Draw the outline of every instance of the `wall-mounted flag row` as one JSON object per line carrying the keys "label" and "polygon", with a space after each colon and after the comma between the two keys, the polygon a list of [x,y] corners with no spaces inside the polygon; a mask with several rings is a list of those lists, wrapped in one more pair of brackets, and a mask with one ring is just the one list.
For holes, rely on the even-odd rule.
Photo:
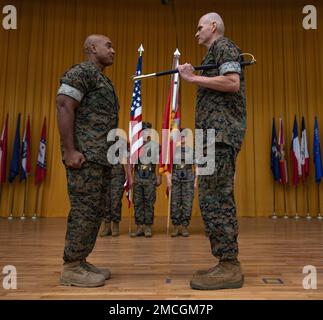
{"label": "wall-mounted flag row", "polygon": [[[31,138],[30,117],[28,116],[22,140],[20,140],[20,129],[21,115],[19,112],[17,120],[12,150],[8,180],[11,184],[20,173],[20,181],[26,180],[32,169],[31,160]],[[35,174],[35,183],[37,184],[42,182],[45,178],[46,166],[46,118],[44,118],[41,134],[37,159]],[[6,182],[7,174],[7,164],[8,142],[8,113],[3,128],[0,141],[0,183],[2,184]]]}
{"label": "wall-mounted flag row", "polygon": [[[295,115],[293,126],[290,150],[291,174],[291,183],[296,186],[302,181],[306,181],[309,175],[309,163],[310,159],[309,155],[306,130],[304,117],[302,117],[301,130],[301,138],[299,139],[298,125],[296,117]],[[274,180],[284,184],[288,184],[288,174],[285,147],[285,139],[283,130],[282,119],[279,117],[279,136],[278,141],[276,131],[275,120],[273,117],[272,132],[271,155],[271,168]],[[315,182],[319,184],[323,176],[322,164],[317,117],[315,117],[313,147],[313,157],[315,172]]]}

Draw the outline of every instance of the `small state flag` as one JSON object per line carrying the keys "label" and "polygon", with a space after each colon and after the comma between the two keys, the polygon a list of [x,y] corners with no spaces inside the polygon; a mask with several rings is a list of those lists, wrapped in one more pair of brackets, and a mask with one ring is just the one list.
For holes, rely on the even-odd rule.
{"label": "small state flag", "polygon": [[21,118],[20,112],[18,115],[16,128],[14,141],[13,148],[12,156],[10,164],[9,178],[9,182],[12,183],[17,175],[19,174],[20,166],[20,116]]}
{"label": "small state flag", "polygon": [[275,124],[275,120],[273,117],[272,130],[272,134],[271,153],[271,168],[274,180],[277,181],[281,180],[280,179],[280,172],[279,155],[277,141],[276,129]]}
{"label": "small state flag", "polygon": [[320,141],[319,137],[319,133],[317,117],[315,117],[314,132],[313,151],[313,158],[315,170],[315,180],[317,184],[320,184],[321,180],[322,176],[323,178],[323,173],[321,156]]}
{"label": "small state flag", "polygon": [[301,155],[300,148],[300,144],[298,134],[298,127],[296,117],[296,115],[295,115],[293,128],[290,153],[291,154],[292,170],[292,181],[295,186],[297,186],[299,182],[299,178],[302,176]]}
{"label": "small state flag", "polygon": [[6,172],[7,156],[7,152],[8,132],[8,114],[7,114],[4,126],[2,132],[0,140],[0,184],[5,183],[6,181]]}
{"label": "small state flag", "polygon": [[280,182],[284,185],[288,183],[288,177],[287,162],[285,156],[285,140],[283,130],[282,118],[280,118],[279,121],[279,136],[278,141],[279,153],[280,173]]}
{"label": "small state flag", "polygon": [[302,124],[301,143],[301,159],[302,177],[304,182],[309,175],[309,156],[306,131],[305,124],[305,120],[303,116],[302,119]]}
{"label": "small state flag", "polygon": [[39,184],[44,180],[46,172],[46,118],[44,118],[43,124],[40,141],[39,145],[39,149],[37,161],[35,177],[35,184]]}
{"label": "small state flag", "polygon": [[27,179],[27,175],[30,174],[31,170],[31,156],[30,143],[31,139],[30,126],[30,118],[28,115],[28,117],[24,134],[21,149],[22,149],[21,166],[20,181],[26,180]]}

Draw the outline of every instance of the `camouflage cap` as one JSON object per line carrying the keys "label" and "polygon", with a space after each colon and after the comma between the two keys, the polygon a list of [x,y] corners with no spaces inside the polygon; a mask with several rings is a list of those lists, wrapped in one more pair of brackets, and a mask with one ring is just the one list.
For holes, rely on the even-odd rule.
{"label": "camouflage cap", "polygon": [[143,121],[142,124],[142,128],[145,129],[150,128],[148,129],[152,128],[152,124],[149,122]]}

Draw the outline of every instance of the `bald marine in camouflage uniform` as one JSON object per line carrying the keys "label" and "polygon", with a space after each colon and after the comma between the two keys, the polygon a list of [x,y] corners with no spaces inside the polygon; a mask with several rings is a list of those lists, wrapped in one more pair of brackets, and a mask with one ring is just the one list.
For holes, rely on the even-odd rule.
{"label": "bald marine in camouflage uniform", "polygon": [[108,145],[107,140],[108,131],[118,127],[118,117],[119,105],[112,82],[103,72],[105,67],[112,65],[115,53],[110,39],[102,35],[90,35],[84,43],[84,50],[89,60],[73,66],[62,76],[57,95],[57,118],[61,141],[63,161],[66,169],[68,193],[71,207],[68,217],[64,253],[64,265],[60,280],[62,285],[73,285],[83,287],[93,287],[105,285],[105,280],[110,278],[110,270],[96,267],[92,264],[86,261],[95,244],[100,225],[105,211],[107,191],[110,187],[111,167],[107,160]]}
{"label": "bald marine in camouflage uniform", "polygon": [[[217,68],[210,70],[206,70],[200,75],[194,75],[192,65],[186,64],[178,67],[181,77],[185,80],[198,86],[195,123],[196,121],[196,129],[204,129],[204,155],[206,155],[206,144],[215,144],[215,172],[210,175],[199,176],[199,197],[200,207],[204,222],[206,234],[210,240],[212,254],[219,259],[219,263],[208,270],[200,270],[195,273],[190,283],[193,289],[211,290],[229,288],[239,288],[243,286],[244,279],[238,259],[238,226],[236,214],[236,207],[234,197],[234,180],[237,155],[241,147],[245,133],[246,125],[245,87],[243,72],[240,65],[241,59],[241,51],[232,41],[224,37],[224,24],[222,18],[216,13],[210,13],[201,17],[198,24],[196,36],[200,45],[206,46],[208,50],[202,64],[217,64]],[[212,141],[206,141],[206,129],[215,129],[215,136]]]}
{"label": "bald marine in camouflage uniform", "polygon": [[[135,236],[139,236],[152,237],[152,227],[154,220],[154,206],[156,199],[156,186],[159,186],[161,183],[161,178],[158,172],[156,175],[156,164],[152,163],[144,164],[141,162],[139,157],[138,162],[134,168],[133,191],[133,198],[135,214],[135,223],[137,228],[135,233],[130,234],[133,238]],[[149,129],[153,126],[148,122],[143,122],[142,125],[143,129]],[[146,141],[144,141],[144,148],[151,139],[149,135]],[[147,150],[147,154],[151,157],[151,150]],[[159,144],[157,148],[158,153],[159,151]],[[150,142],[151,144],[154,142]]]}
{"label": "bald marine in camouflage uniform", "polygon": [[[176,147],[173,161],[172,174],[167,176],[167,180],[168,186],[171,190],[171,216],[173,227],[171,234],[172,238],[181,235],[187,238],[189,235],[188,226],[189,226],[191,218],[194,195],[195,179],[194,164],[194,154],[193,149],[186,146],[185,148],[185,137],[181,136],[180,144]],[[189,163],[185,163],[185,151],[186,155],[190,159]],[[171,183],[169,183],[169,176],[171,176]]]}

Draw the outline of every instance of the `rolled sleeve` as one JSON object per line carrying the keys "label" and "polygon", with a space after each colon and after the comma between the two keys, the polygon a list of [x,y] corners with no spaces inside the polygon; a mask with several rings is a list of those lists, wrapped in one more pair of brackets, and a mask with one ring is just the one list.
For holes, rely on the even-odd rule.
{"label": "rolled sleeve", "polygon": [[70,97],[74,99],[79,102],[81,101],[84,95],[84,93],[78,89],[67,84],[64,83],[63,82],[58,90],[57,95],[65,95]]}
{"label": "rolled sleeve", "polygon": [[220,75],[224,75],[228,73],[236,73],[241,74],[241,68],[240,63],[235,61],[230,61],[232,62],[226,62],[222,64],[219,68],[219,71]]}
{"label": "rolled sleeve", "polygon": [[60,87],[58,90],[57,94],[63,94],[71,97],[80,102],[84,96],[90,91],[91,87],[91,79],[93,78],[91,69],[83,67],[79,64],[74,66],[66,72],[63,76],[60,81]]}

